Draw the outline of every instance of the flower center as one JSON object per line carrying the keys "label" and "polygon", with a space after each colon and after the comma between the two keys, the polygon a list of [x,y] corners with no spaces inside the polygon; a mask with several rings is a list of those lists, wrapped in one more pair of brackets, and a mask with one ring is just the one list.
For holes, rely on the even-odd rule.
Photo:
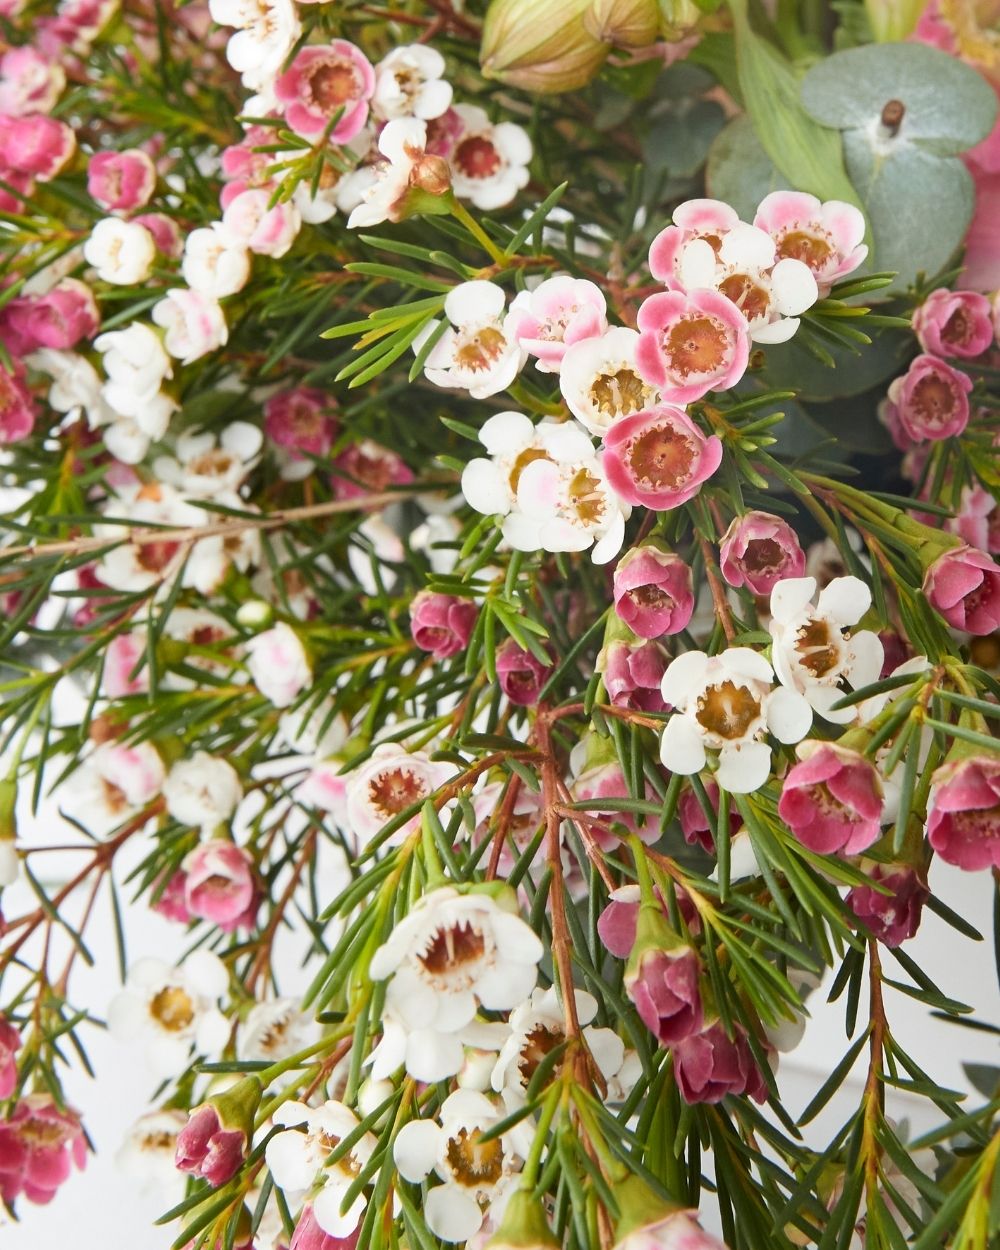
{"label": "flower center", "polygon": [[149,573],[159,575],[165,573],[175,558],[180,548],[180,543],[165,541],[151,541],[138,544],[136,548],[136,561],[139,567]]}
{"label": "flower center", "polygon": [[720,285],[719,291],[739,307],[749,321],[766,317],[770,307],[770,296],[766,289],[748,275],[736,273],[729,276]]}
{"label": "flower center", "polygon": [[942,426],[952,415],[955,409],[955,395],[952,387],[944,378],[931,374],[920,379],[913,388],[912,403],[914,408],[920,416],[932,426]]}
{"label": "flower center", "polygon": [[117,815],[128,809],[129,805],[125,795],[121,788],[105,778],[101,778],[101,785],[102,795],[107,808],[112,814]]}
{"label": "flower center", "polygon": [[387,820],[391,818],[426,796],[427,790],[424,780],[406,768],[398,767],[383,770],[370,780],[368,788],[369,800]]}
{"label": "flower center", "polygon": [[631,367],[623,365],[610,372],[604,372],[598,375],[591,384],[589,395],[592,404],[599,412],[611,417],[626,415],[642,410],[651,397],[652,391]]}
{"label": "flower center", "polygon": [[477,1129],[467,1130],[463,1128],[449,1138],[446,1150],[446,1160],[453,1179],[460,1184],[473,1189],[496,1185],[501,1178],[503,1170],[503,1149],[499,1138],[494,1138],[485,1143],[481,1141],[481,1132]]}
{"label": "flower center", "polygon": [[968,809],[949,813],[949,822],[963,841],[968,842],[976,840],[996,839],[1000,830],[1000,804],[990,808]]}
{"label": "flower center", "polygon": [[461,140],[457,146],[453,155],[453,161],[462,174],[471,179],[484,179],[494,176],[500,168],[502,163],[500,156],[491,140],[481,135],[474,135]]}
{"label": "flower center", "polygon": [[637,608],[656,610],[666,609],[672,605],[673,599],[669,594],[657,585],[651,583],[636,587],[626,592],[624,598]]}
{"label": "flower center", "polygon": [[496,327],[487,326],[472,333],[455,352],[455,361],[459,367],[473,372],[486,371],[502,356],[507,347],[507,340],[503,333]]}
{"label": "flower center", "polygon": [[836,638],[828,623],[821,619],[812,619],[802,626],[796,634],[795,648],[799,664],[817,679],[830,676],[838,667],[840,662],[842,638]]}
{"label": "flower center", "polygon": [[30,1116],[19,1124],[17,1132],[18,1137],[30,1148],[45,1151],[61,1145],[67,1139],[66,1126],[56,1121]]}
{"label": "flower center", "polygon": [[834,815],[841,819],[853,823],[861,821],[861,815],[845,805],[834,796],[825,784],[818,783],[809,788],[808,795],[822,815]]}
{"label": "flower center", "polygon": [[518,1068],[525,1087],[530,1082],[541,1062],[557,1047],[564,1041],[564,1033],[544,1024],[537,1024],[526,1036],[519,1053]]}
{"label": "flower center", "polygon": [[819,271],[830,258],[833,252],[833,248],[827,239],[801,229],[790,231],[783,236],[777,247],[778,259],[795,259],[807,265],[814,273]]}
{"label": "flower center", "polygon": [[602,520],[605,512],[605,503],[600,481],[585,468],[581,468],[574,475],[567,488],[567,495],[570,507],[580,522],[586,526],[598,525]]}
{"label": "flower center", "polygon": [[200,476],[225,477],[238,462],[232,454],[219,448],[197,456],[189,461],[186,467],[189,473]]}
{"label": "flower center", "polygon": [[179,1033],[188,1028],[194,1020],[194,1004],[186,991],[177,986],[166,986],[154,995],[149,1004],[149,1013],[159,1025],[168,1032]]}
{"label": "flower center", "polygon": [[744,566],[752,572],[768,572],[780,569],[784,561],[784,553],[782,547],[774,538],[749,540],[743,559]]}
{"label": "flower center", "polygon": [[657,489],[676,489],[688,481],[691,475],[696,449],[691,439],[685,434],[667,425],[661,425],[645,432],[631,442],[628,454],[629,464],[637,480]]}
{"label": "flower center", "polygon": [[728,741],[742,739],[761,714],[760,702],[747,687],[726,680],[709,687],[699,699],[696,712],[696,719],[708,732]]}
{"label": "flower center", "polygon": [[942,330],[941,337],[943,341],[951,345],[960,346],[967,344],[971,336],[972,327],[964,308],[959,307],[947,320]]}
{"label": "flower center", "polygon": [[323,61],[315,67],[309,77],[309,90],[312,100],[323,112],[331,113],[360,94],[360,86],[356,69],[350,62],[339,60]]}
{"label": "flower center", "polygon": [[486,953],[486,940],[484,934],[469,921],[465,920],[438,930],[423,953],[417,957],[421,965],[433,977],[446,977],[453,986],[459,983],[465,988],[474,980],[472,973]]}
{"label": "flower center", "polygon": [[672,373],[682,378],[692,375],[712,374],[721,370],[725,363],[729,348],[729,336],[725,326],[715,318],[699,314],[692,314],[680,318],[664,337],[663,348],[668,367]]}

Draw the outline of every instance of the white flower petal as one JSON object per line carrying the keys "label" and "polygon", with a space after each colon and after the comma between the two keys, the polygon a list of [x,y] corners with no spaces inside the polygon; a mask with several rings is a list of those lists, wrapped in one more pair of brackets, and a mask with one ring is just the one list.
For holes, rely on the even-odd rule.
{"label": "white flower petal", "polygon": [[226,992],[229,982],[228,970],[220,958],[211,951],[203,950],[195,950],[185,960],[183,966],[184,978],[187,985],[196,992],[211,998],[219,998]]}
{"label": "white flower petal", "polygon": [[442,1131],[435,1121],[418,1119],[407,1122],[400,1130],[393,1143],[393,1157],[397,1170],[408,1181],[415,1183],[422,1181],[435,1167]]}
{"label": "white flower petal", "polygon": [[451,290],[446,298],[444,308],[446,315],[453,325],[457,326],[482,324],[499,319],[504,310],[506,297],[502,288],[491,282],[480,280],[473,280],[459,285]]}
{"label": "white flower petal", "polygon": [[776,584],[771,592],[770,605],[771,616],[780,624],[785,624],[802,611],[811,600],[816,590],[816,579],[812,577],[782,579]]}
{"label": "white flower petal", "polygon": [[454,1035],[436,1033],[430,1030],[417,1030],[408,1036],[406,1044],[406,1069],[408,1074],[421,1081],[432,1083],[454,1075],[460,1071],[464,1058],[464,1050],[460,1039]]}
{"label": "white flower petal", "polygon": [[426,1197],[423,1210],[429,1230],[443,1240],[450,1242],[464,1242],[475,1236],[481,1227],[483,1219],[479,1204],[471,1197],[453,1185],[443,1185],[431,1190]]}
{"label": "white flower petal", "polygon": [[718,769],[715,776],[720,787],[735,795],[754,792],[767,782],[771,767],[771,750],[766,743],[747,742],[738,745],[728,744],[720,751]]}
{"label": "white flower petal", "polygon": [[769,684],[773,678],[772,668],[764,656],[750,648],[742,647],[731,647],[718,656],[719,665],[729,674]]}
{"label": "white flower petal", "polygon": [[704,682],[709,665],[708,655],[699,651],[685,652],[673,660],[667,668],[661,682],[661,693],[664,700],[673,707],[683,707],[691,696],[696,693]]}
{"label": "white flower petal", "polygon": [[852,575],[833,579],[820,593],[816,606],[819,612],[838,625],[846,626],[855,625],[870,607],[872,598],[870,588],[859,578]]}
{"label": "white flower petal", "polygon": [[714,286],[717,266],[717,260],[714,248],[704,239],[694,239],[682,248],[678,265],[680,281],[687,290],[703,289]]}
{"label": "white flower petal", "polygon": [[357,1228],[366,1208],[366,1201],[363,1195],[358,1195],[347,1212],[342,1214],[340,1209],[349,1184],[339,1178],[331,1178],[313,1199],[313,1210],[316,1221],[320,1228],[332,1238],[341,1239],[349,1237]]}
{"label": "white flower petal", "polygon": [[800,325],[799,319],[794,317],[783,317],[771,322],[764,322],[756,323],[751,326],[751,338],[755,343],[772,344],[778,344],[788,342],[794,336]]}
{"label": "white flower petal", "polygon": [[123,1042],[133,1041],[140,1036],[149,1016],[145,1001],[137,995],[126,990],[119,993],[112,999],[107,1010],[107,1025],[112,1036],[117,1040]]}
{"label": "white flower petal", "polygon": [[771,274],[772,299],[775,307],[784,317],[797,317],[813,305],[819,296],[815,277],[807,265],[796,259],[786,258],[779,261],[773,268]]}
{"label": "white flower petal", "polygon": [[485,515],[506,514],[511,506],[511,497],[505,476],[492,460],[481,457],[472,460],[464,467],[461,478],[461,489],[466,500],[472,508]]}
{"label": "white flower petal", "polygon": [[781,742],[787,744],[797,743],[809,732],[812,722],[812,709],[808,701],[800,694],[789,687],[781,686],[774,690],[768,697],[765,714],[769,731]]}
{"label": "white flower petal", "polygon": [[775,253],[775,245],[773,239],[764,230],[744,222],[740,222],[723,235],[720,247],[720,258],[724,264],[745,268],[761,270],[769,268],[773,264]]}
{"label": "white flower petal", "polygon": [[531,421],[525,414],[515,411],[503,411],[493,415],[484,423],[479,432],[479,440],[491,455],[512,455],[529,445],[534,437],[535,429]]}
{"label": "white flower petal", "polygon": [[874,631],[862,630],[854,634],[849,641],[849,653],[851,657],[851,665],[846,675],[849,682],[855,689],[860,689],[878,680],[884,661],[884,646],[880,638]]}
{"label": "white flower petal", "polygon": [[705,767],[706,757],[703,739],[697,724],[693,719],[681,714],[675,714],[668,722],[661,739],[660,758],[665,767],[672,772],[684,775],[691,775],[700,771]]}

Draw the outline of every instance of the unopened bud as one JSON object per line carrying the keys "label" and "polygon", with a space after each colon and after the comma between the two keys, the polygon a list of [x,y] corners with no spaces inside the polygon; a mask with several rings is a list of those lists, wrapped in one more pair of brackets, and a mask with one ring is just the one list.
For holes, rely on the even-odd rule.
{"label": "unopened bud", "polygon": [[542,93],[564,92],[584,87],[597,73],[610,49],[586,28],[584,19],[592,0],[493,0],[486,14],[480,57],[484,76],[527,90]]}
{"label": "unopened bud", "polygon": [[237,624],[246,629],[262,629],[267,627],[273,619],[273,607],[264,600],[254,599],[242,604],[238,610],[236,616]]}
{"label": "unopened bud", "polygon": [[661,34],[670,42],[676,42],[692,34],[698,27],[702,14],[698,5],[692,0],[659,0]]}
{"label": "unopened bud", "polygon": [[585,27],[594,38],[619,48],[643,48],[652,44],[657,38],[659,27],[659,12],[656,0],[594,0],[584,17]]}

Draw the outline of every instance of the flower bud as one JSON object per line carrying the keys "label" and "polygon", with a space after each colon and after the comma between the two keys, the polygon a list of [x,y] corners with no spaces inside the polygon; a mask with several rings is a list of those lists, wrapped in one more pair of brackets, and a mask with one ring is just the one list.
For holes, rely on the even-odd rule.
{"label": "flower bud", "polygon": [[614,1250],[727,1250],[720,1242],[702,1229],[697,1221],[697,1212],[684,1209],[659,1197],[638,1176],[630,1176],[614,1186],[622,1216],[617,1226]]}
{"label": "flower bud", "polygon": [[583,87],[597,74],[609,48],[586,29],[584,18],[592,0],[509,0],[493,0],[487,12],[480,54],[481,65],[485,76],[525,90],[547,93],[565,92]]}
{"label": "flower bud", "polygon": [[15,1056],[22,1043],[20,1032],[4,1015],[0,1015],[0,1101],[9,1099],[17,1085],[17,1065]]}
{"label": "flower bud", "polygon": [[533,1197],[529,1189],[518,1189],[507,1204],[500,1227],[486,1245],[486,1250],[558,1250],[560,1243],[551,1231],[540,1201]]}
{"label": "flower bud", "polygon": [[187,1124],[177,1136],[175,1162],[178,1169],[205,1179],[214,1187],[225,1184],[240,1168],[253,1133],[254,1121],[262,1092],[260,1081],[254,1076],[247,1077],[192,1110]]}
{"label": "flower bud", "polygon": [[867,848],[878,838],[884,802],[881,783],[874,766],[858,752],[834,743],[811,740],[801,743],[797,749],[801,761],[793,766],[784,780],[778,813],[799,840],[812,851],[819,853],[855,854]]}
{"label": "flower bud", "polygon": [[854,886],[847,895],[847,904],[877,939],[889,947],[894,948],[915,935],[920,923],[923,905],[929,895],[929,890],[918,870],[908,863],[875,864],[865,871],[873,882],[892,891],[887,894],[872,886]]}
{"label": "flower bud", "polygon": [[699,982],[699,965],[696,953],[674,933],[654,903],[640,906],[636,938],[625,976],[625,988],[644,1022],[662,1045],[674,1045],[702,1029],[703,1011]]}
{"label": "flower bud", "polygon": [[519,706],[530,706],[537,702],[541,691],[552,671],[552,667],[546,667],[531,652],[521,649],[513,639],[508,639],[496,652],[497,679],[504,693],[511,702]]}
{"label": "flower bud", "polygon": [[986,553],[963,544],[941,552],[925,571],[923,590],[929,604],[953,628],[975,635],[988,635],[1000,628],[1000,566]]}
{"label": "flower bud", "polygon": [[584,15],[584,26],[594,38],[620,48],[645,48],[656,40],[659,27],[659,11],[655,0],[594,0]]}
{"label": "flower bud", "polygon": [[410,606],[411,630],[415,645],[438,660],[444,660],[464,650],[467,646],[476,622],[479,609],[473,600],[422,590],[414,598]]}
{"label": "flower bud", "polygon": [[943,860],[967,871],[1000,868],[1000,761],[985,754],[978,755],[963,743],[959,743],[942,766],[934,773],[928,806],[927,835],[931,846]]}

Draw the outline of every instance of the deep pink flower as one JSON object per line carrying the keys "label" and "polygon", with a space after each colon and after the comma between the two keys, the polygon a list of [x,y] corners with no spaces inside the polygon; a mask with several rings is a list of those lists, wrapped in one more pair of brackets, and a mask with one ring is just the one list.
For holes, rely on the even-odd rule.
{"label": "deep pink flower", "polygon": [[23,117],[0,116],[0,164],[23,175],[31,175],[42,181],[48,181],[61,171],[76,149],[76,138],[73,129],[63,122],[43,114],[30,114]]}
{"label": "deep pink flower", "polygon": [[662,1045],[674,1045],[701,1031],[703,1023],[703,1010],[699,985],[699,965],[697,956],[691,947],[680,946],[672,950],[646,949],[630,967],[625,979],[626,990],[642,1020]]}
{"label": "deep pink flower", "polygon": [[20,1032],[5,1016],[0,1015],[0,1101],[9,1099],[17,1084],[17,1073],[16,1054],[22,1043]]}
{"label": "deep pink flower", "polygon": [[722,444],[717,436],[706,437],[682,409],[667,404],[617,419],[605,434],[602,463],[609,482],[618,495],[628,502],[661,511],[675,508],[695,497],[703,483],[715,473],[722,459]]}
{"label": "deep pink flower", "polygon": [[106,151],[95,153],[89,160],[87,174],[87,189],[92,198],[104,209],[117,211],[131,211],[146,205],[154,191],[157,177],[154,163],[148,154],[138,148],[114,152]]}
{"label": "deep pink flower", "polygon": [[[608,951],[617,958],[627,959],[631,954],[636,941],[640,903],[640,891],[638,885],[628,885],[615,890],[598,920],[598,936]],[[699,915],[689,896],[682,888],[678,887],[676,891],[678,910],[689,933],[695,936],[701,932],[701,924]],[[666,906],[657,893],[657,897],[665,917],[667,913]]]}
{"label": "deep pink flower", "polygon": [[131,218],[137,224],[142,225],[152,236],[157,249],[163,256],[173,259],[179,259],[183,252],[183,240],[179,226],[173,219],[162,213],[146,213]]}
{"label": "deep pink flower", "polygon": [[288,1250],[355,1250],[361,1229],[360,1223],[357,1229],[346,1238],[336,1238],[324,1232],[318,1224],[313,1214],[312,1205],[306,1204],[295,1228],[290,1245]]}
{"label": "deep pink flower", "polygon": [[209,1102],[192,1111],[187,1123],[177,1136],[175,1158],[175,1165],[180,1170],[205,1180],[213,1187],[223,1185],[234,1176],[242,1164],[247,1143],[246,1134],[240,1128],[226,1128],[221,1124],[218,1110]]}
{"label": "deep pink flower", "polygon": [[[678,801],[677,815],[684,838],[689,845],[698,845],[709,854],[715,854],[715,846],[713,829],[697,795],[691,787],[684,787]],[[715,780],[707,779],[704,783],[704,790],[717,816],[719,807],[719,788]],[[730,834],[734,837],[741,826],[742,819],[737,809],[733,808],[729,814]]]}
{"label": "deep pink flower", "polygon": [[666,709],[659,687],[667,665],[667,656],[653,640],[632,645],[626,641],[615,639],[606,645],[599,660],[606,690],[612,704],[637,710],[661,712]]}
{"label": "deep pink flower", "polygon": [[429,653],[437,660],[444,660],[464,650],[467,646],[478,616],[478,608],[474,600],[421,590],[414,598],[410,606],[411,630],[414,642],[420,649]]}
{"label": "deep pink flower", "polygon": [[186,903],[186,873],[180,868],[169,875],[159,896],[151,905],[151,910],[167,919],[185,924],[193,920]]}
{"label": "deep pink flower", "polygon": [[17,117],[32,113],[49,113],[56,102],[65,84],[65,73],[60,65],[47,59],[29,44],[9,48],[0,58],[0,114]]}
{"label": "deep pink flower", "polygon": [[691,569],[679,556],[650,545],[643,545],[630,549],[617,564],[613,578],[613,594],[615,610],[620,619],[638,636],[651,639],[678,633],[687,627],[694,610],[694,599]]}
{"label": "deep pink flower", "polygon": [[268,437],[291,454],[293,459],[304,460],[303,452],[311,456],[322,457],[328,454],[338,429],[336,420],[332,414],[336,406],[336,400],[316,388],[302,386],[279,392],[271,396],[265,403],[265,430]]}
{"label": "deep pink flower", "polygon": [[712,390],[727,390],[739,381],[748,366],[750,340],[748,323],[740,310],[727,298],[714,290],[699,290],[690,294],[674,291],[651,296],[639,308],[637,322],[640,335],[636,350],[637,367],[645,382],[657,387],[664,403],[689,404]]}
{"label": "deep pink flower", "polygon": [[33,428],[36,414],[35,405],[24,381],[24,368],[15,362],[15,373],[11,374],[0,365],[0,445],[18,442],[29,436]]}
{"label": "deep pink flower", "polygon": [[803,845],[818,853],[856,854],[871,845],[879,836],[883,802],[881,785],[875,767],[858,752],[832,743],[812,740],[801,744],[798,752],[802,758],[790,770],[784,780],[777,813]]}
{"label": "deep pink flower", "polygon": [[274,83],[274,95],[284,107],[285,118],[291,128],[308,139],[322,134],[333,117],[340,111],[341,116],[330,132],[331,142],[342,144],[355,137],[367,121],[370,100],[375,88],[375,71],[360,49],[346,40],[336,39],[328,45],[303,47],[296,55],[290,66]]}
{"label": "deep pink flower", "polygon": [[847,895],[846,903],[880,942],[894,948],[915,935],[919,926],[924,903],[929,896],[928,887],[911,865],[901,863],[887,865],[873,864],[866,874],[875,882],[891,890],[891,894],[885,894],[870,886],[854,886]]}
{"label": "deep pink flower", "polygon": [[42,348],[71,349],[83,339],[91,339],[99,327],[99,314],[93,294],[87,285],[74,279],[64,279],[45,295],[20,297],[10,301],[0,313],[0,335],[10,350],[23,354]]}
{"label": "deep pink flower", "polygon": [[968,422],[970,412],[968,395],[972,388],[972,381],[966,374],[931,355],[921,354],[914,359],[906,374],[890,383],[887,402],[896,410],[886,414],[887,425],[897,420],[905,433],[915,441],[943,439],[961,434]]}
{"label": "deep pink flower", "polygon": [[971,291],[953,291],[942,288],[932,292],[913,314],[912,325],[923,351],[939,356],[973,358],[982,354],[994,342],[990,303],[984,295]]}
{"label": "deep pink flower", "polygon": [[[615,759],[587,767],[575,777],[572,787],[574,799],[580,802],[588,802],[588,815],[607,826],[607,832],[596,826],[590,827],[594,838],[604,850],[611,850],[619,841],[609,828],[616,822],[648,844],[656,842],[661,834],[656,816],[623,811],[612,808],[601,810],[600,799],[629,799],[634,797],[619,763]],[[648,802],[655,802],[655,794],[647,780],[642,798]]]}
{"label": "deep pink flower", "polygon": [[4,168],[0,161],[0,177],[8,186],[0,189],[0,211],[22,214],[26,211],[25,207],[34,191],[35,183],[31,174],[11,168]]}
{"label": "deep pink flower", "polygon": [[923,591],[929,603],[953,628],[981,636],[988,635],[1000,628],[1000,566],[986,552],[963,545],[945,550],[926,570],[923,581]]}
{"label": "deep pink flower", "polygon": [[720,543],[720,569],[726,582],[733,587],[745,586],[755,595],[768,596],[778,580],[802,577],[805,571],[805,554],[794,531],[788,523],[779,517],[762,511],[751,511],[734,519]]}
{"label": "deep pink flower", "polygon": [[74,1165],[80,1170],[85,1166],[87,1147],[78,1115],[72,1109],[60,1110],[49,1094],[33,1094],[20,1099],[9,1119],[0,1122],[0,1195],[9,1205],[22,1193],[29,1201],[39,1204],[48,1203],[69,1176]]}
{"label": "deep pink flower", "polygon": [[716,1021],[700,1032],[687,1037],[673,1048],[674,1074],[681,1095],[687,1103],[717,1103],[728,1095],[748,1095],[759,1103],[766,1101],[767,1087],[752,1053],[742,1026],[734,1024],[735,1034],[733,1039],[728,1038],[720,1021]]}
{"label": "deep pink flower", "polygon": [[382,492],[394,486],[409,485],[414,479],[413,473],[397,453],[369,439],[365,439],[351,446],[334,458],[333,465],[338,471],[330,480],[335,497],[342,499],[356,498],[370,492]]}
{"label": "deep pink flower", "polygon": [[927,834],[931,846],[947,862],[971,872],[991,867],[1000,868],[1000,757],[968,757],[947,762],[936,771],[932,780],[927,823]]}
{"label": "deep pink flower", "polygon": [[185,903],[191,915],[216,925],[227,933],[240,927],[249,928],[253,926],[259,900],[259,892],[253,869],[253,859],[246,850],[222,839],[214,839],[201,843],[181,863],[185,874]]}
{"label": "deep pink flower", "polygon": [[513,639],[508,639],[496,652],[497,679],[504,693],[512,703],[521,706],[530,706],[537,702],[540,692],[552,671],[552,667],[542,664],[534,654],[520,648]]}

